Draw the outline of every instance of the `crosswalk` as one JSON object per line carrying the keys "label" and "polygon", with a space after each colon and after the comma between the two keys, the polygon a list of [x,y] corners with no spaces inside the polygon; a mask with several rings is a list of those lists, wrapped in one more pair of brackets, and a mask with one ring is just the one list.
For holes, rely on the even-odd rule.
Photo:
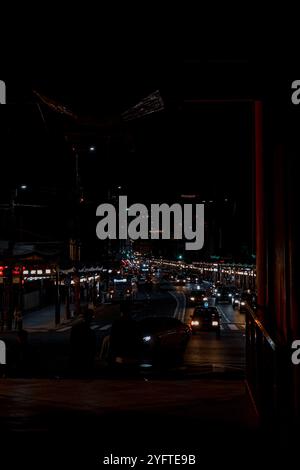
{"label": "crosswalk", "polygon": [[220,328],[221,330],[226,331],[244,331],[245,329],[245,324],[243,323],[235,323],[223,322],[225,323],[221,323]]}
{"label": "crosswalk", "polygon": [[[225,322],[221,323],[220,328],[223,331],[244,331],[245,329],[245,323],[236,323]],[[110,329],[112,325],[110,324],[103,325],[99,324],[95,324],[91,326],[92,331],[93,330],[102,331],[106,331]],[[57,332],[63,333],[64,332],[71,330],[72,326],[70,325],[65,327],[64,327],[57,330]]]}
{"label": "crosswalk", "polygon": [[[95,330],[102,331],[106,331],[110,329],[112,325],[112,323],[104,325],[104,326],[100,324],[96,324],[92,325],[91,326],[90,328],[95,331]],[[66,332],[71,330],[72,326],[73,325],[68,325],[68,326],[61,328],[57,329],[57,332],[61,333]]]}

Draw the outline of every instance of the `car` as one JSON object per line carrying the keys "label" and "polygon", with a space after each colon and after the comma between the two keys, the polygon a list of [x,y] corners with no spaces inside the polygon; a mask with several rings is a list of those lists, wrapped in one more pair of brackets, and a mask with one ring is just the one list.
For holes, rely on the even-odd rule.
{"label": "car", "polygon": [[241,300],[241,294],[238,292],[236,292],[232,297],[232,305],[234,309],[239,308],[240,308]]}
{"label": "car", "polygon": [[[118,334],[118,338],[111,338],[111,343],[115,344],[116,355],[111,349],[109,354],[111,363],[115,364],[144,367],[166,365],[171,365],[182,361],[185,350],[191,335],[191,329],[189,325],[182,322],[178,318],[163,316],[152,316],[134,320],[130,320],[130,334]],[[121,332],[126,331],[126,328],[122,328]]]}
{"label": "car", "polygon": [[226,286],[217,290],[216,297],[216,303],[232,303],[232,298],[235,292],[235,288],[227,287]]}
{"label": "car", "polygon": [[187,281],[186,277],[185,277],[181,275],[179,277],[178,275],[175,281],[175,284],[178,286],[185,286],[187,282]]}
{"label": "car", "polygon": [[145,284],[147,280],[146,276],[144,275],[139,275],[138,278],[137,282],[138,286],[142,286],[145,285]]}
{"label": "car", "polygon": [[256,294],[252,292],[249,290],[243,292],[240,296],[234,299],[233,303],[233,307],[239,309],[241,313],[245,312],[247,310],[247,306],[250,307],[254,310],[256,309],[257,299]]}
{"label": "car", "polygon": [[192,292],[191,290],[188,296],[188,302],[190,306],[202,304],[204,302],[208,302],[208,296],[206,291],[204,290],[193,290]]}
{"label": "car", "polygon": [[193,334],[200,331],[214,331],[217,337],[220,338],[220,316],[217,307],[196,307],[193,314],[191,318],[190,324]]}

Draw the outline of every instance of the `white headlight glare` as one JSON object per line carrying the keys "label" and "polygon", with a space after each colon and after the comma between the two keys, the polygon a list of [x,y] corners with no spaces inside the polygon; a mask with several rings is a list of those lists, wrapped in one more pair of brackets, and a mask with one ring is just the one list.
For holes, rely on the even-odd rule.
{"label": "white headlight glare", "polygon": [[144,338],[143,336],[143,341],[146,342],[146,343],[151,341],[151,336],[145,336]]}

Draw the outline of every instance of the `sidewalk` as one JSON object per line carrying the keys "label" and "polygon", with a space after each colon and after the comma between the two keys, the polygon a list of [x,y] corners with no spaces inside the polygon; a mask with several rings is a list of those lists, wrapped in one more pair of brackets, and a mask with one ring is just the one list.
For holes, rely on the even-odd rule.
{"label": "sidewalk", "polygon": [[55,329],[55,305],[51,305],[41,309],[28,312],[23,315],[23,328],[30,331],[30,330],[43,329],[47,330],[51,329]]}
{"label": "sidewalk", "polygon": [[[72,317],[69,319],[66,318],[65,306],[63,303],[60,308],[60,324],[58,325],[55,324],[55,304],[48,306],[41,309],[28,312],[23,315],[23,328],[29,331],[45,331],[57,329],[72,323],[75,317]],[[145,301],[158,295],[155,293],[149,294],[142,292],[137,295],[135,300],[137,303]],[[95,316],[97,316],[101,312],[106,305],[112,305],[111,303],[104,303],[96,307]],[[71,304],[70,307],[70,311],[73,312],[75,311],[75,305]],[[86,302],[81,305],[83,306],[86,305]],[[118,305],[117,303],[113,305]]]}
{"label": "sidewalk", "polygon": [[[61,305],[60,312],[60,322],[57,326],[55,323],[55,304],[48,306],[41,309],[25,313],[23,317],[23,328],[29,331],[45,331],[57,329],[70,323],[76,318],[73,316],[69,319],[66,318],[65,305]],[[71,304],[70,309],[71,315],[75,310],[75,306]],[[102,305],[97,307],[97,311],[101,309]],[[86,303],[81,305],[83,306],[87,304]]]}

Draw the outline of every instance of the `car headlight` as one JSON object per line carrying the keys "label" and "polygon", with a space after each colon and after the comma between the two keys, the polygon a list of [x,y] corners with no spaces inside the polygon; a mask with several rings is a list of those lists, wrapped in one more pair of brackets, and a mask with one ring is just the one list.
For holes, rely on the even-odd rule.
{"label": "car headlight", "polygon": [[217,293],[217,296],[220,297],[222,295],[219,293]]}
{"label": "car headlight", "polygon": [[227,295],[230,297],[232,297],[232,294],[230,293]]}
{"label": "car headlight", "polygon": [[245,302],[243,300],[240,304],[243,306],[245,306]]}
{"label": "car headlight", "polygon": [[191,302],[192,301],[195,301],[195,297],[190,297]]}
{"label": "car headlight", "polygon": [[208,299],[209,298],[205,297],[204,296],[203,301],[207,301]]}
{"label": "car headlight", "polygon": [[192,326],[199,326],[199,321],[195,320],[194,319],[191,323]]}
{"label": "car headlight", "polygon": [[212,326],[218,326],[219,325],[218,321],[212,321]]}
{"label": "car headlight", "polygon": [[148,343],[151,341],[151,336],[149,335],[143,337],[143,342]]}

